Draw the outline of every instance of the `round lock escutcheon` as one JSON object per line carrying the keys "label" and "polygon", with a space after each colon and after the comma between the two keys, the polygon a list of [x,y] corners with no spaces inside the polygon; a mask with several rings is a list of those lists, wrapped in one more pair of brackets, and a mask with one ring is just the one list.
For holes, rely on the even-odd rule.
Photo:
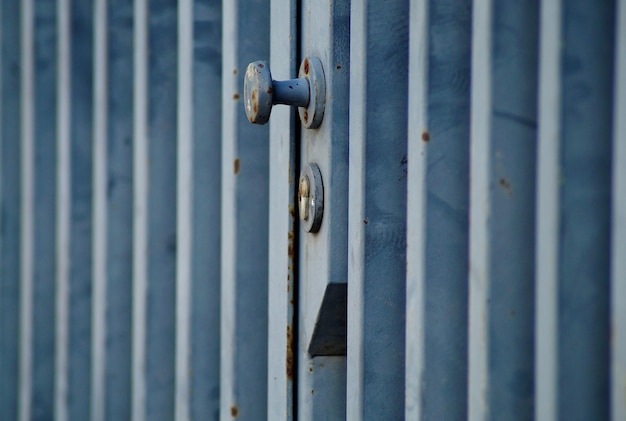
{"label": "round lock escutcheon", "polygon": [[302,170],[299,181],[298,188],[298,205],[301,223],[306,232],[315,233],[319,231],[323,217],[324,197],[322,176],[318,165],[314,163],[310,163]]}

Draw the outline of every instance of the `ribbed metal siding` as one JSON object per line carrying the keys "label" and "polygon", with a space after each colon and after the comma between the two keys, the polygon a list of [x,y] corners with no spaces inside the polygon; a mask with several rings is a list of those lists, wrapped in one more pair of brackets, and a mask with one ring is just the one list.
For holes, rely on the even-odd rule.
{"label": "ribbed metal siding", "polygon": [[[626,125],[626,3],[622,0],[594,3],[571,0],[519,4],[506,0],[352,2],[348,29],[345,2],[310,3],[292,1],[0,0],[0,420],[316,419],[324,416],[341,419],[626,419]],[[303,252],[308,235],[299,228],[294,198],[302,145],[316,137],[300,128],[294,110],[276,106],[269,127],[250,126],[242,110],[242,76],[248,61],[269,58],[276,78],[294,77],[302,54],[314,43],[317,12],[334,25],[332,46],[349,52],[349,91],[330,92],[349,100],[348,110],[333,109],[331,137],[348,127],[348,174],[334,168],[334,186],[348,186],[348,194],[332,202],[348,215],[344,254],[348,285],[347,356],[311,357],[307,354],[303,302],[308,297],[298,281],[299,270],[316,273]]]}

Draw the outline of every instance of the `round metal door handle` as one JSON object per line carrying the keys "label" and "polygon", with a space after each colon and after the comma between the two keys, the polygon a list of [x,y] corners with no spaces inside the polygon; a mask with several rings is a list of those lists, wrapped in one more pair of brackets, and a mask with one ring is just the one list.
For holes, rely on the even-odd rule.
{"label": "round metal door handle", "polygon": [[298,78],[284,81],[273,80],[269,66],[266,61],[257,61],[249,64],[244,77],[244,100],[246,115],[250,122],[256,124],[266,124],[269,120],[273,104],[284,104],[299,107],[300,120],[305,128],[315,129],[321,125],[323,119],[326,96],[325,78],[321,61],[316,57],[306,57],[301,64]]}

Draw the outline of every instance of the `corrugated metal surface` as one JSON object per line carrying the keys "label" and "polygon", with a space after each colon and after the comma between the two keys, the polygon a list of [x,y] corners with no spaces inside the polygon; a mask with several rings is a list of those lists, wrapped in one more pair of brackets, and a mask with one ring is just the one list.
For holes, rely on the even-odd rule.
{"label": "corrugated metal surface", "polygon": [[[474,0],[311,1],[281,0],[0,0],[0,420],[102,420],[534,419],[626,419],[626,2]],[[296,78],[303,57],[320,58],[326,82],[325,113],[321,128],[305,129],[294,107],[275,106],[268,126],[251,125],[245,117],[243,79],[248,62],[267,59],[275,80]],[[313,162],[320,168],[324,191],[324,216],[318,233],[307,233],[300,222],[297,195],[300,172]]]}

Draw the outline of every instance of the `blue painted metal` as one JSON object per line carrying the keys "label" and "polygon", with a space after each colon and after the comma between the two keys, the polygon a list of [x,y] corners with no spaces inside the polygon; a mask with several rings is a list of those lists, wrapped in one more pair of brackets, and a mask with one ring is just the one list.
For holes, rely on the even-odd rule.
{"label": "blue painted metal", "polygon": [[[203,419],[529,419],[623,419],[626,413],[623,397],[626,375],[624,281],[624,141],[625,0],[597,3],[569,0],[518,5],[511,0],[351,2],[347,1],[93,0],[0,0],[0,419],[116,420]],[[246,64],[267,59],[277,80],[294,80],[302,57],[319,57],[327,87],[324,118],[317,129],[294,107],[276,107],[269,129],[248,124],[242,99]],[[299,228],[296,204],[299,170],[313,164],[319,167],[324,189],[324,213],[318,233]],[[284,102],[287,85],[274,82],[274,102]]]}
{"label": "blue painted metal", "polygon": [[19,68],[20,58],[20,27],[19,23],[20,3],[9,0],[2,0],[0,4],[0,419],[15,420],[18,416],[19,340],[18,342],[20,317],[19,308],[20,284],[20,234],[22,219],[20,208],[20,125],[21,103],[20,93],[21,85]]}
{"label": "blue painted metal", "polygon": [[133,340],[133,419],[172,419],[174,415],[175,293],[176,226],[176,166],[177,30],[177,6],[175,2],[164,0],[150,3],[135,2],[134,87],[134,181],[134,235]]}
{"label": "blue painted metal", "polygon": [[[132,255],[132,188],[133,184],[132,163],[132,78],[132,34],[132,2],[127,0],[116,0],[108,2],[108,21],[106,25],[108,38],[107,65],[103,71],[107,72],[108,113],[107,130],[107,174],[106,179],[107,209],[107,284],[105,383],[104,419],[111,421],[129,419],[131,406],[131,350],[132,261],[127,257]],[[99,158],[94,155],[94,161]]]}
{"label": "blue painted metal", "polygon": [[613,98],[614,40],[614,2],[606,2],[591,9],[581,2],[567,1],[558,6],[543,6],[542,21],[550,21],[554,29],[547,30],[542,41],[542,58],[551,55],[541,67],[540,91],[547,90],[540,98],[539,127],[539,166],[538,179],[549,184],[539,190],[538,201],[537,302],[537,418],[544,419],[606,419],[609,415],[609,299],[611,172],[611,126]]}
{"label": "blue painted metal", "polygon": [[221,204],[222,208],[221,239],[221,362],[220,419],[256,419],[260,414],[267,414],[267,381],[268,329],[267,325],[268,301],[268,205],[269,143],[267,127],[254,126],[249,123],[244,113],[242,100],[243,76],[248,63],[269,55],[269,27],[270,5],[268,0],[253,2],[234,1],[223,3],[222,132],[222,187]]}
{"label": "blue painted metal", "polygon": [[221,104],[211,99],[221,89],[221,3],[216,1],[179,1],[178,16],[178,131],[177,135],[178,157],[177,180],[176,347],[176,420],[219,418],[219,358],[220,342],[219,293],[220,255],[220,228],[212,222],[220,219],[220,203],[215,198],[220,196],[221,150]]}
{"label": "blue painted metal", "polygon": [[93,324],[91,396],[91,420],[121,420],[130,419],[131,401],[131,318],[132,288],[132,243],[132,79],[132,68],[132,2],[126,0],[104,1],[100,0],[94,4],[94,123],[93,170],[94,184],[93,311]]}
{"label": "blue painted metal", "polygon": [[536,136],[538,3],[527,3],[522,6],[512,2],[475,1],[474,6],[475,29],[473,34],[471,152],[470,270],[469,285],[470,308],[469,336],[469,416],[473,419],[527,419],[533,416],[533,384],[534,285],[531,281],[534,271],[534,229],[535,189],[534,177],[536,153]]}
{"label": "blue painted metal", "polygon": [[407,1],[380,2],[365,1],[352,3],[350,30],[350,121],[348,273],[348,307],[347,378],[349,394],[347,405],[347,419],[402,419],[405,411],[404,387],[405,379],[405,284],[407,204],[406,200],[407,140],[407,86],[409,5]]}
{"label": "blue painted metal", "polygon": [[[302,57],[317,56],[323,65],[326,88],[326,103],[323,120],[319,129],[313,130],[301,128],[300,133],[300,169],[304,169],[310,164],[317,164],[320,170],[324,189],[324,212],[319,231],[315,233],[307,232],[312,227],[300,221],[298,231],[299,238],[298,269],[298,377],[298,419],[313,420],[322,418],[343,419],[346,415],[346,390],[345,323],[337,323],[328,330],[325,321],[345,321],[347,284],[348,156],[349,65],[349,28],[350,4],[346,1],[325,2],[303,1],[300,10],[300,52]],[[316,344],[329,344],[326,350],[319,349]]]}
{"label": "blue painted metal", "polygon": [[[296,288],[297,262],[297,233],[296,228],[295,189],[297,184],[296,171],[296,140],[297,136],[295,108],[291,107],[277,107],[273,113],[269,129],[270,148],[269,155],[269,227],[268,276],[268,334],[267,419],[282,421],[295,419],[297,352]],[[270,61],[275,75],[281,78],[292,78],[296,75],[297,15],[297,2],[293,0],[271,0],[270,21],[282,23],[271,27],[270,36]]]}
{"label": "blue painted metal", "polygon": [[[558,416],[567,419],[606,419],[609,415],[609,298],[611,171],[611,142],[614,58],[615,2],[609,1],[590,10],[585,2],[569,1],[563,3],[561,75],[560,86],[563,107],[561,111],[560,155],[557,164],[560,169],[561,183],[559,195],[560,205],[557,313],[559,330],[558,341]],[[592,137],[596,142],[587,142]]]}
{"label": "blue painted metal", "polygon": [[31,1],[20,2],[20,41],[19,45],[20,53],[20,130],[19,134],[20,152],[20,193],[19,197],[21,218],[19,246],[20,250],[19,275],[20,283],[19,310],[20,314],[19,349],[19,396],[18,419],[23,420],[29,419],[33,409],[33,380],[32,376],[33,334],[33,243],[33,145],[33,74],[34,70],[32,49],[33,43],[33,24],[32,20],[33,6]]}
{"label": "blue painted metal", "polygon": [[467,296],[469,221],[469,159],[471,2],[412,1],[411,8],[409,81],[409,101],[408,150],[406,333],[406,419],[461,419],[467,417]]}
{"label": "blue painted metal", "polygon": [[33,172],[33,202],[34,206],[33,219],[33,262],[32,319],[33,323],[32,336],[32,364],[31,417],[38,419],[48,419],[53,412],[54,392],[55,292],[54,274],[55,270],[55,213],[56,199],[55,195],[56,175],[56,69],[57,65],[56,44],[56,13],[54,1],[34,1],[32,10],[33,28],[33,40],[32,51],[23,53],[33,55],[33,95],[29,102],[33,103]]}
{"label": "blue painted metal", "polygon": [[177,43],[177,2],[170,0],[149,1],[147,12],[147,71],[146,75],[147,93],[147,190],[142,193],[147,195],[147,277],[145,335],[146,346],[145,353],[145,417],[149,420],[172,419],[174,415],[175,297],[176,235],[176,153]]}

